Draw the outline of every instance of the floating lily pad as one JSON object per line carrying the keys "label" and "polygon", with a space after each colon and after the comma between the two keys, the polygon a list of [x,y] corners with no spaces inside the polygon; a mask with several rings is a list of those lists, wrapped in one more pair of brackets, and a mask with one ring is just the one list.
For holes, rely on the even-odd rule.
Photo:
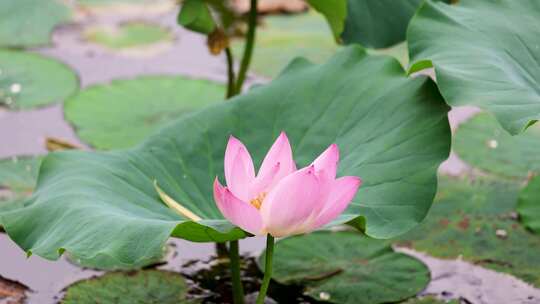
{"label": "floating lily pad", "polygon": [[85,31],[85,37],[90,41],[112,49],[124,49],[138,47],[146,47],[160,43],[170,42],[173,38],[172,33],[159,25],[141,22],[128,22],[118,25],[117,27],[103,26],[91,27]]}
{"label": "floating lily pad", "polygon": [[141,142],[149,135],[173,120],[215,102],[221,102],[224,98],[226,86],[209,81],[169,76],[146,76],[130,80],[116,80],[109,84],[92,86],[83,90],[68,100],[65,105],[66,118],[73,124],[79,137],[96,148],[106,149],[131,147]]}
{"label": "floating lily pad", "polygon": [[[38,188],[28,207],[15,211],[8,217],[0,215],[8,234],[23,249],[53,260],[64,250],[81,258],[92,259],[105,254],[129,265],[159,253],[170,236],[196,241],[224,241],[242,238],[246,235],[224,219],[215,204],[212,192],[213,179],[223,174],[223,157],[228,137],[233,134],[242,140],[251,151],[255,163],[259,164],[272,143],[282,130],[288,133],[298,166],[306,166],[331,143],[338,143],[341,154],[339,175],[361,176],[364,183],[351,205],[332,225],[348,222],[374,237],[389,238],[403,233],[420,223],[431,206],[437,185],[437,168],[448,156],[450,148],[450,131],[447,115],[449,109],[442,99],[434,83],[427,77],[408,78],[396,59],[379,56],[368,56],[361,47],[353,46],[341,50],[325,64],[315,65],[304,59],[297,59],[275,80],[234,98],[176,120],[133,149],[107,152],[63,151],[46,156],[41,167]],[[193,222],[169,209],[160,199],[154,187],[155,179],[165,193],[201,218],[201,221]]]}
{"label": "floating lily pad", "polygon": [[[59,24],[69,21],[71,13],[69,8],[60,0],[2,0],[0,3],[0,47],[23,47],[43,45],[48,44],[53,30]],[[0,62],[6,61],[0,58]]]}
{"label": "floating lily pad", "polygon": [[30,157],[18,158],[13,158],[0,160],[0,212],[5,212],[22,206],[24,199],[30,196],[35,186],[41,158],[37,157],[36,158]]}
{"label": "floating lily pad", "polygon": [[[329,58],[340,48],[336,43],[328,26],[320,15],[312,11],[305,14],[271,16],[264,18],[264,23],[258,28],[257,37],[257,46],[254,52],[251,67],[252,71],[261,76],[274,77],[283,69],[290,60],[298,56],[302,56],[314,62],[318,63],[323,62]],[[407,49],[406,45],[402,44],[393,48],[381,50],[369,50],[368,53],[390,55],[396,57],[405,67],[408,61]],[[236,40],[232,45],[236,54],[241,54],[243,47],[243,41]]]}
{"label": "floating lily pad", "polygon": [[451,106],[474,105],[494,113],[503,128],[512,134],[517,134],[540,118],[540,45],[538,41],[540,27],[537,21],[540,17],[540,2],[533,0],[518,1],[512,0],[460,0],[458,4],[453,6],[438,2],[426,1],[412,20],[408,30],[409,51],[413,64],[411,71],[417,70],[434,65],[438,86],[446,100]]}
{"label": "floating lily pad", "polygon": [[503,177],[523,179],[528,176],[531,172],[540,172],[540,126],[533,126],[518,136],[511,136],[503,129],[493,116],[486,113],[481,113],[464,123],[460,124],[453,141],[453,147],[459,157],[474,167],[488,173]]}
{"label": "floating lily pad", "polygon": [[[307,235],[292,237],[279,241],[275,246],[273,279],[284,284],[300,284],[306,286],[305,292],[313,298],[334,303],[347,304],[374,304],[396,302],[414,296],[425,288],[430,280],[429,269],[421,261],[404,254],[394,252],[387,242],[371,239],[354,232],[318,232]],[[264,257],[258,265],[264,265]]]}
{"label": "floating lily pad", "polygon": [[186,299],[188,287],[186,281],[180,274],[171,272],[154,270],[145,270],[136,272],[118,272],[108,273],[100,277],[77,282],[66,289],[65,296],[62,301],[63,304],[87,304],[104,303],[127,304],[166,304],[199,303],[196,301]]}
{"label": "floating lily pad", "polygon": [[78,89],[78,79],[75,73],[65,65],[55,60],[38,55],[20,51],[0,50],[0,103],[15,108],[28,108],[62,101]]}
{"label": "floating lily pad", "polygon": [[540,288],[540,238],[526,230],[517,220],[515,210],[519,189],[518,183],[490,178],[482,178],[459,180],[447,177],[442,177],[437,198],[425,222],[403,237],[400,244],[410,246],[417,250],[426,252],[434,256],[444,258],[455,258],[460,257],[475,264],[514,275]]}
{"label": "floating lily pad", "polygon": [[533,178],[523,190],[521,191],[517,208],[517,210],[520,215],[521,220],[525,226],[529,228],[536,233],[540,234],[540,175]]}

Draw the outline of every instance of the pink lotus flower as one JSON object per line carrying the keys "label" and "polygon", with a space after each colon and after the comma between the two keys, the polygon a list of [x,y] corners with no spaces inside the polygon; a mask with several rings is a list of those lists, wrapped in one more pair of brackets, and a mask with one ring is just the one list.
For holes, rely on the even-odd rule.
{"label": "pink lotus flower", "polygon": [[237,139],[231,136],[226,149],[224,163],[225,177],[228,187],[223,187],[216,176],[214,184],[214,197],[219,209],[226,219],[246,231],[254,235],[264,235],[269,234],[275,237],[306,233],[314,230],[330,222],[345,210],[354,197],[361,183],[360,178],[353,176],[347,176],[335,179],[339,158],[339,151],[336,144],[331,145],[310,165],[297,171],[292,155],[292,151],[286,134],[282,132],[268,152],[256,176],[251,156],[245,146]]}

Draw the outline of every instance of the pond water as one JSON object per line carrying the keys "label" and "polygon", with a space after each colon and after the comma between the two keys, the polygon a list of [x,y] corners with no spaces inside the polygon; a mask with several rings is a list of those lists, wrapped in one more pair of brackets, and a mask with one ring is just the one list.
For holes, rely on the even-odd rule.
{"label": "pond water", "polygon": [[[137,19],[151,21],[170,29],[176,37],[168,46],[156,51],[158,55],[138,54],[114,54],[101,47],[81,41],[81,32],[88,23],[116,24],[134,16],[92,16],[74,25],[61,26],[53,35],[54,46],[34,51],[59,59],[78,71],[82,87],[103,83],[120,78],[132,78],[139,75],[183,75],[225,82],[226,73],[224,58],[210,55],[201,36],[185,31],[176,25],[176,11],[172,10],[155,15],[138,14]],[[421,259],[431,268],[434,278],[424,293],[437,295],[441,297],[468,299],[466,303],[493,304],[522,303],[527,304],[540,303],[540,291],[508,275],[498,273],[461,261],[448,261],[437,259],[410,250],[405,252]],[[28,300],[29,304],[42,304],[57,303],[64,287],[76,281],[98,275],[103,272],[76,267],[64,258],[53,263],[36,256],[28,257],[4,233],[0,233],[0,275],[28,286],[31,290]],[[83,145],[64,118],[61,105],[55,105],[38,109],[17,112],[0,110],[0,158],[22,155],[46,154],[44,142],[46,137],[54,137],[79,145]],[[214,253],[214,245],[195,243],[179,240],[171,240],[175,253],[160,269],[181,271],[185,262],[194,259],[208,260]],[[453,154],[441,167],[440,171],[446,174],[457,175],[471,169]],[[465,107],[452,110],[450,117],[453,130],[461,122],[472,116],[478,109]],[[264,247],[264,239],[250,238],[240,242],[243,254],[255,255]],[[264,82],[264,78],[251,75],[249,83]],[[497,288],[504,285],[502,290]]]}

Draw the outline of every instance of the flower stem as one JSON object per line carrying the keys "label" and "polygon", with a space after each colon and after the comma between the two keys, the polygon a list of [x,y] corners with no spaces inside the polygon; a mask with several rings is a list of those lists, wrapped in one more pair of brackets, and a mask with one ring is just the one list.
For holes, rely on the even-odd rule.
{"label": "flower stem", "polygon": [[228,77],[227,82],[228,80],[226,97],[227,99],[235,95],[235,79],[234,62],[233,55],[231,50],[228,46],[225,50],[227,62],[227,67]]}
{"label": "flower stem", "polygon": [[252,56],[255,39],[255,35],[257,23],[257,0],[250,0],[250,9],[248,17],[248,31],[246,37],[246,41],[243,55],[239,71],[235,89],[235,95],[241,92],[242,88],[246,75]]}
{"label": "flower stem", "polygon": [[231,271],[232,282],[233,292],[233,298],[234,304],[244,304],[244,292],[241,280],[240,269],[239,243],[240,241],[236,240],[230,242],[229,254]]}
{"label": "flower stem", "polygon": [[274,246],[274,238],[268,233],[267,238],[265,258],[265,268],[263,280],[256,302],[256,304],[263,304],[266,297],[266,295],[271,278],[272,274],[272,265]]}

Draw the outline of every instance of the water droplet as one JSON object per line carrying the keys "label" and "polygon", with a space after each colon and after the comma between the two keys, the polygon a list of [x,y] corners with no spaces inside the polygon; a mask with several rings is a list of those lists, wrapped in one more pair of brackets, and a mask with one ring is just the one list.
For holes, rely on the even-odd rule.
{"label": "water droplet", "polygon": [[10,105],[13,103],[13,99],[10,97],[6,97],[5,100],[5,104]]}
{"label": "water droplet", "polygon": [[329,293],[327,292],[320,292],[319,294],[319,298],[324,301],[326,301],[330,300],[331,297]]}
{"label": "water droplet", "polygon": [[186,173],[185,175],[184,173],[183,178],[186,179],[187,177]]}
{"label": "water droplet", "polygon": [[20,93],[22,89],[22,85],[18,83],[13,83],[10,87],[10,89],[11,93],[16,94]]}
{"label": "water droplet", "polygon": [[498,142],[494,139],[492,139],[487,142],[489,143],[487,143],[489,148],[494,149],[498,147]]}

